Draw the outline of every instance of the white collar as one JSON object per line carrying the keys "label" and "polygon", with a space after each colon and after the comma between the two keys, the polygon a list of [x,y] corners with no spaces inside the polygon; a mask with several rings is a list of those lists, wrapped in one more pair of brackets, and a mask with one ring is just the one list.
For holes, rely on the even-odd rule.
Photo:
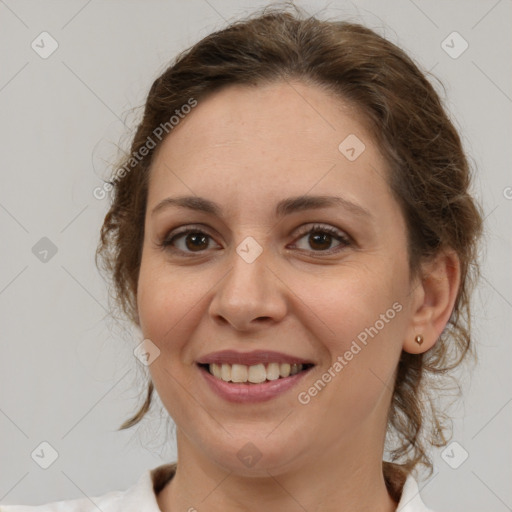
{"label": "white collar", "polygon": [[403,487],[401,497],[397,507],[396,512],[433,512],[432,510],[426,507],[421,498],[417,482],[412,475],[408,475]]}

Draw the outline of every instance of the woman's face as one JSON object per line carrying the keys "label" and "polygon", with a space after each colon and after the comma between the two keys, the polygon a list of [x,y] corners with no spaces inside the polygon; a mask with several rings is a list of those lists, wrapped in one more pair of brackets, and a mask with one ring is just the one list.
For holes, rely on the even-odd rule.
{"label": "woman's face", "polygon": [[[267,470],[284,471],[339,456],[381,460],[387,413],[391,399],[394,372],[406,337],[413,336],[412,314],[415,289],[409,278],[404,219],[386,181],[385,162],[352,108],[318,88],[296,82],[253,87],[231,86],[201,102],[176,126],[157,152],[151,170],[137,301],[142,334],[161,351],[150,365],[151,376],[162,402],[177,425],[179,451],[240,474],[262,474]],[[217,361],[221,378],[209,374],[198,362]],[[285,378],[295,360],[315,365]],[[180,204],[167,200],[186,196],[194,199]],[[216,213],[198,207],[206,203],[215,205]],[[240,359],[228,354],[211,355],[226,350],[237,352]],[[222,376],[242,381],[235,383],[222,381]],[[248,378],[262,383],[242,382]]]}

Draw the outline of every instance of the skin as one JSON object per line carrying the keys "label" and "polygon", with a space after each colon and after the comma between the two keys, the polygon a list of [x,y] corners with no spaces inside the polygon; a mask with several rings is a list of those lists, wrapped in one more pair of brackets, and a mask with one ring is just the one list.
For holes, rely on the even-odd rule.
{"label": "skin", "polygon": [[[158,394],[177,427],[178,466],[176,474],[157,497],[161,511],[201,510],[216,511],[394,511],[397,505],[388,494],[382,472],[382,456],[394,374],[402,350],[417,353],[431,349],[449,319],[459,282],[458,259],[448,250],[424,266],[424,278],[413,278],[408,271],[405,221],[385,179],[386,164],[354,108],[317,87],[298,82],[279,82],[255,88],[232,85],[202,101],[166,138],[155,155],[151,171],[137,300],[141,331],[161,350],[149,369]],[[267,402],[256,404],[232,404],[213,394],[202,378],[194,361],[208,353],[225,349],[248,351],[256,349],[277,350],[313,361],[316,365],[295,388]],[[397,302],[403,307],[308,404],[299,403],[297,394],[311,387],[347,350],[359,333],[371,326]],[[339,206],[295,212],[277,219],[273,211],[278,200],[301,195],[338,195],[368,210],[370,216],[359,216]],[[174,206],[150,214],[160,200],[183,195],[195,195],[215,201],[222,208],[223,217]],[[201,244],[183,236],[174,242],[175,251],[158,245],[181,226],[198,225],[209,237]],[[338,229],[352,240],[348,246],[333,237],[320,244],[305,232],[317,223]],[[355,134],[367,147],[355,161],[349,161],[337,148],[349,134]],[[254,262],[248,264],[235,250],[250,235],[264,250]],[[248,441],[254,444],[262,457],[253,467],[246,467],[236,455]],[[413,341],[416,333],[425,337],[421,347]]]}

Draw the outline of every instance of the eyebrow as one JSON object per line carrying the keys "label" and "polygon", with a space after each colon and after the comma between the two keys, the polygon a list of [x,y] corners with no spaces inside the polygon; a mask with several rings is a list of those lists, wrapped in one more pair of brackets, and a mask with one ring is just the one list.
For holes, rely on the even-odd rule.
{"label": "eyebrow", "polygon": [[[321,195],[313,196],[309,195],[288,198],[278,202],[275,209],[275,213],[276,217],[283,217],[292,213],[313,209],[318,209],[337,206],[343,208],[357,216],[371,218],[373,217],[370,211],[359,205],[341,197]],[[168,197],[157,204],[151,213],[152,216],[160,211],[172,206],[180,207],[205,212],[222,218],[222,210],[220,206],[214,202],[205,198],[194,196],[181,196],[177,197]]]}

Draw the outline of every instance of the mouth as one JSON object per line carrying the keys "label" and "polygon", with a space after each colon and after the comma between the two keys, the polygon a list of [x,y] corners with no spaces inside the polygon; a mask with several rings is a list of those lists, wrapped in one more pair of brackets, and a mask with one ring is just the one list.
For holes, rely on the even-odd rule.
{"label": "mouth", "polygon": [[221,363],[196,363],[201,370],[207,372],[215,378],[223,382],[252,385],[281,380],[310,370],[315,365],[311,363],[288,363],[270,362],[268,363],[260,363],[252,365]]}

